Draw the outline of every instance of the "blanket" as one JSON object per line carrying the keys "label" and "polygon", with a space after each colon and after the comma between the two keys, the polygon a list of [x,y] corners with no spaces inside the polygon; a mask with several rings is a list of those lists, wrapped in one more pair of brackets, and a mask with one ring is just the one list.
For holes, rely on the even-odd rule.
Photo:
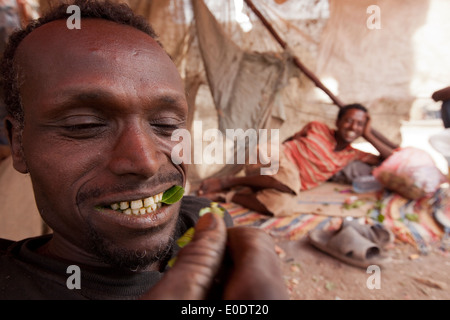
{"label": "blanket", "polygon": [[431,195],[415,200],[409,200],[397,194],[384,189],[370,194],[358,194],[352,191],[351,186],[327,182],[322,186],[300,194],[295,214],[283,217],[271,217],[248,209],[234,203],[220,203],[223,207],[229,211],[235,224],[261,228],[279,240],[297,240],[306,235],[311,230],[318,228],[325,228],[335,224],[343,218],[350,217],[364,220],[368,223],[381,223],[387,226],[393,233],[397,241],[410,244],[422,253],[428,252],[430,245],[441,240],[445,235],[445,230],[434,218],[434,213],[445,205],[448,209],[449,188],[444,186]]}

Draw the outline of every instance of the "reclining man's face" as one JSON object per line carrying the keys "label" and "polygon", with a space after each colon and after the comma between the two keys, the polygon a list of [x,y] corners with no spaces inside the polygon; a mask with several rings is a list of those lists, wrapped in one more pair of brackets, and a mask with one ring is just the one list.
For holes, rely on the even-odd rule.
{"label": "reclining man's face", "polygon": [[[84,19],[79,30],[68,30],[65,21],[54,21],[35,30],[23,40],[16,55],[21,85],[20,90],[25,117],[22,139],[16,123],[13,130],[14,167],[19,171],[30,173],[38,207],[44,219],[55,233],[48,251],[66,258],[81,258],[88,264],[119,263],[132,269],[156,261],[166,250],[171,241],[178,217],[180,203],[158,206],[160,194],[174,185],[185,186],[185,166],[175,166],[171,160],[171,149],[177,142],[170,141],[173,130],[186,127],[187,105],[183,85],[177,69],[162,48],[148,35],[131,27],[97,19]],[[146,205],[133,213],[113,207],[139,206],[141,199]],[[149,202],[155,202],[156,206],[146,208]],[[98,254],[104,254],[103,261],[98,261]],[[148,265],[147,269],[157,269],[157,265]]]}
{"label": "reclining man's face", "polygon": [[337,138],[346,144],[350,144],[358,138],[364,133],[364,129],[367,121],[367,115],[364,111],[357,109],[349,109],[342,117],[341,119],[337,120],[336,124],[337,128]]}

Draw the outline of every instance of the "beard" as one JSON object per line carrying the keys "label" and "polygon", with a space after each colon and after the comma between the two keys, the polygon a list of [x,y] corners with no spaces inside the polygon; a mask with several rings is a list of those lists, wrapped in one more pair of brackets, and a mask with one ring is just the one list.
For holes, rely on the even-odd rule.
{"label": "beard", "polygon": [[175,230],[172,236],[166,241],[161,240],[158,249],[153,251],[142,249],[131,250],[120,247],[103,236],[99,234],[96,230],[90,228],[88,232],[89,246],[92,252],[98,256],[103,262],[117,269],[125,270],[135,272],[140,270],[144,270],[148,267],[156,263],[157,263],[161,272],[164,268],[168,261],[173,256],[175,242],[174,238]]}

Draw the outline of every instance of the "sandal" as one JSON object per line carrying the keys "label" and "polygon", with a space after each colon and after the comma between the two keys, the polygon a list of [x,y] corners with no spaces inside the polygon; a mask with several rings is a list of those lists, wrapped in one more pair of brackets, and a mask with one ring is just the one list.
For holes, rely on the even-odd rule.
{"label": "sandal", "polygon": [[383,247],[390,243],[394,242],[394,234],[388,229],[383,225],[378,223],[373,225],[359,223],[357,220],[344,220],[342,228],[350,226],[360,233],[364,237],[381,247]]}
{"label": "sandal", "polygon": [[372,265],[381,265],[384,259],[381,255],[381,249],[378,245],[362,235],[360,232],[350,225],[343,224],[339,230],[334,230],[330,231],[317,229],[313,230],[308,233],[308,237],[311,244],[322,251],[348,264],[362,268],[366,268]]}

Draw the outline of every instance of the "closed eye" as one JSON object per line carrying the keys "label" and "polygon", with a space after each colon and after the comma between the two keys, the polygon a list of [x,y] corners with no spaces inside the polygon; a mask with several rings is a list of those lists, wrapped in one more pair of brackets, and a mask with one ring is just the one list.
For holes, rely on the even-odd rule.
{"label": "closed eye", "polygon": [[106,123],[101,119],[97,117],[89,116],[71,116],[61,121],[58,125],[66,136],[73,138],[84,139],[97,136],[106,128]]}
{"label": "closed eye", "polygon": [[168,118],[163,118],[165,119],[152,120],[150,124],[156,133],[165,136],[170,136],[175,130],[186,127],[185,126],[185,121],[179,120],[180,119]]}
{"label": "closed eye", "polygon": [[103,126],[103,124],[95,123],[90,123],[86,124],[80,124],[65,126],[63,126],[63,128],[69,131],[90,130],[88,129],[91,129],[101,127]]}

